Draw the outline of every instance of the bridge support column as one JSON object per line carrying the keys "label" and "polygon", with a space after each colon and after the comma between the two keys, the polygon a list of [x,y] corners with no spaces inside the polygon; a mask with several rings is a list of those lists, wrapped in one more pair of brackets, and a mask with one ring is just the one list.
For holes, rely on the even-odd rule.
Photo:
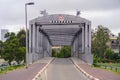
{"label": "bridge support column", "polygon": [[41,58],[41,52],[43,52],[42,47],[42,42],[43,44],[42,40],[43,42],[42,37],[42,33],[39,33],[39,26],[37,26],[33,23],[31,23],[29,29],[29,56],[28,54],[29,58],[29,64],[30,64],[35,61],[36,61]]}
{"label": "bridge support column", "polygon": [[39,41],[40,39],[39,47],[40,45],[39,50],[40,54],[40,58],[44,57],[43,56],[43,45],[42,47],[43,43],[42,44],[43,40],[43,36],[41,32],[39,32],[40,36]]}
{"label": "bridge support column", "polygon": [[45,48],[44,47],[45,43],[43,42],[45,42],[45,38],[43,34],[42,39],[42,56],[44,59]]}
{"label": "bridge support column", "polygon": [[36,47],[35,55],[36,53],[35,59],[36,60],[34,61],[39,60],[39,26],[36,26],[36,44],[34,45],[36,45],[35,49]]}
{"label": "bridge support column", "polygon": [[82,33],[79,33],[78,38],[78,56],[81,60],[82,58]]}
{"label": "bridge support column", "polygon": [[33,30],[34,35],[33,39],[34,37],[33,42],[33,48],[34,46],[33,51],[33,62],[35,62],[36,61],[38,57],[37,52],[37,27],[36,24]]}
{"label": "bridge support column", "polygon": [[78,34],[75,41],[76,45],[76,57],[79,58],[79,39]]}
{"label": "bridge support column", "polygon": [[82,56],[82,60],[86,61],[88,63],[92,64],[93,62],[93,60],[91,52],[91,29],[90,31],[91,28],[89,24],[85,24],[83,28],[82,26],[82,54],[83,52]]}
{"label": "bridge support column", "polygon": [[88,53],[89,54],[88,63],[93,64],[93,54],[91,52],[91,23],[89,23],[88,28],[89,32],[88,33],[88,43],[89,41]]}
{"label": "bridge support column", "polygon": [[74,52],[74,48],[73,50],[74,47],[73,46],[74,42],[71,46],[71,57],[73,57]]}
{"label": "bridge support column", "polygon": [[52,56],[51,50],[52,50],[51,46],[49,42],[50,41],[46,41],[48,42],[48,45],[47,50],[49,55],[47,56]]}
{"label": "bridge support column", "polygon": [[75,38],[73,45],[74,49],[73,57],[76,57],[77,51],[77,43]]}
{"label": "bridge support column", "polygon": [[[33,24],[28,25],[30,26],[29,29],[29,46],[28,59],[28,64],[32,64],[32,51],[33,45],[32,47],[33,44],[32,43],[33,37],[32,39],[33,35]],[[26,55],[26,57],[27,57],[27,56]]]}
{"label": "bridge support column", "polygon": [[86,45],[87,47],[87,38],[86,34],[87,36],[87,31],[86,24],[83,24],[82,27],[82,60],[86,61],[87,62],[86,56],[87,54],[87,50],[86,52],[87,48]]}
{"label": "bridge support column", "polygon": [[74,41],[71,48],[72,55],[70,56],[75,57],[75,41]]}
{"label": "bridge support column", "polygon": [[47,53],[48,55],[47,50],[47,40],[45,36],[44,37],[44,57],[47,57]]}
{"label": "bridge support column", "polygon": [[34,60],[35,48],[35,24],[33,23],[31,23],[29,29],[29,56],[28,54],[29,58],[29,64],[31,64]]}

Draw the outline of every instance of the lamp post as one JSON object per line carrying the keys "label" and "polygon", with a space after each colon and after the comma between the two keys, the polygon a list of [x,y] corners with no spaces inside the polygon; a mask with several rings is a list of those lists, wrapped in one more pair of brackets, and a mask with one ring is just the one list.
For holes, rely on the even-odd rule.
{"label": "lamp post", "polygon": [[1,59],[2,49],[2,43],[0,43],[0,57]]}
{"label": "lamp post", "polygon": [[26,68],[28,68],[28,60],[29,62],[28,58],[29,60],[28,53],[28,37],[27,24],[27,5],[34,5],[34,2],[28,2],[30,3],[26,3],[25,6],[25,19],[26,31]]}

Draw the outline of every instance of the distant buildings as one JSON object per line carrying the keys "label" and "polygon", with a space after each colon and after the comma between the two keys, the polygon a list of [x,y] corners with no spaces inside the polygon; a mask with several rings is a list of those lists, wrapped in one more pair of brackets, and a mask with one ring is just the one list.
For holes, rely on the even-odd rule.
{"label": "distant buildings", "polygon": [[110,42],[109,46],[115,53],[119,53],[119,47],[120,45],[117,39],[118,39],[118,36],[115,36],[115,35],[111,33],[110,35],[109,33],[110,38]]}
{"label": "distant buildings", "polygon": [[103,27],[101,28],[104,29],[104,33],[108,33],[110,41],[107,43],[108,47],[113,51],[115,52],[113,53],[119,53],[120,56],[120,42],[118,40],[118,36],[117,36],[112,33],[111,32],[108,28],[101,26],[97,26],[99,27],[94,30],[92,30],[92,36],[98,29],[99,28]]}
{"label": "distant buildings", "polygon": [[8,29],[1,29],[1,39],[3,42],[6,41],[5,35],[8,31]]}

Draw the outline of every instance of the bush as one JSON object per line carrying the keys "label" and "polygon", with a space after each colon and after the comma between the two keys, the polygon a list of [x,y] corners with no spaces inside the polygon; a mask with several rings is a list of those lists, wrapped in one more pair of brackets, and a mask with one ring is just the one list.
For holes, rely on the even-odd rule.
{"label": "bush", "polygon": [[64,58],[64,54],[62,53],[58,53],[57,57],[60,58]]}
{"label": "bush", "polygon": [[113,60],[105,59],[101,59],[102,64],[103,63],[106,63],[113,62]]}
{"label": "bush", "polygon": [[100,58],[98,57],[94,54],[93,61],[93,63],[97,63],[100,62]]}
{"label": "bush", "polygon": [[108,48],[107,50],[106,48],[105,54],[105,58],[111,60],[113,59],[113,55],[115,54],[113,50],[112,52],[112,50]]}
{"label": "bush", "polygon": [[99,58],[94,54],[93,60],[93,64],[95,67],[99,67],[98,62],[100,62],[100,58]]}
{"label": "bush", "polygon": [[66,58],[71,57],[71,47],[69,46],[62,46],[62,47],[59,53],[57,53],[55,49],[52,49],[52,56],[55,57],[62,58]]}
{"label": "bush", "polygon": [[66,58],[71,57],[71,47],[69,46],[63,46],[61,49],[58,57],[62,58]]}
{"label": "bush", "polygon": [[57,55],[57,53],[55,49],[52,49],[52,57],[56,57]]}

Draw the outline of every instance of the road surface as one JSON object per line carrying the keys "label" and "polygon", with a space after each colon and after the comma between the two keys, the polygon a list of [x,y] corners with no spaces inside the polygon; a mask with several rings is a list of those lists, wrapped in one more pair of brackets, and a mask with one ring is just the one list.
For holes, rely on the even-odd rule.
{"label": "road surface", "polygon": [[86,76],[79,71],[73,64],[69,58],[56,58],[49,66],[46,71],[42,74],[40,80],[89,80]]}

